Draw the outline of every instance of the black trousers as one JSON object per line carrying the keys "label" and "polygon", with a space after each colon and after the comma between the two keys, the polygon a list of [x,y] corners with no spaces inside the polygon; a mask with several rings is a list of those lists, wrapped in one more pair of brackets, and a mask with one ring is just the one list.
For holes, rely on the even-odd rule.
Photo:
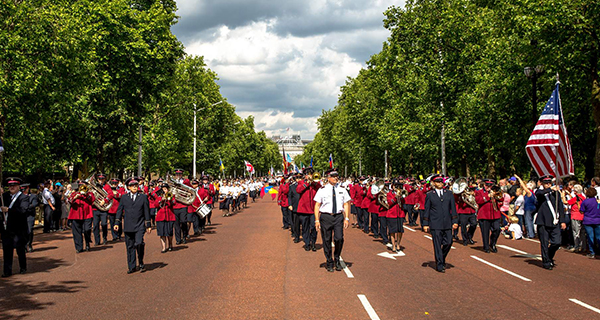
{"label": "black trousers", "polygon": [[390,243],[389,242],[389,241],[387,229],[387,218],[384,216],[380,216],[378,217],[379,221],[379,233],[382,238],[384,244]]}
{"label": "black trousers", "polygon": [[300,221],[299,216],[297,212],[292,211],[292,237],[293,235],[294,239],[299,240],[300,236]]}
{"label": "black trousers", "polygon": [[48,204],[44,205],[44,223],[43,232],[45,233],[49,232],[54,229],[53,228],[53,213],[54,215],[52,208]]}
{"label": "black trousers", "polygon": [[6,275],[12,275],[13,256],[15,248],[18,256],[19,266],[21,270],[27,270],[26,254],[27,234],[17,234],[10,232],[4,232],[2,235],[3,261],[3,273]]}
{"label": "black trousers", "polygon": [[180,242],[187,237],[188,233],[187,220],[187,208],[181,208],[177,209],[174,209],[174,213],[176,220],[175,219],[174,229],[176,242]]}
{"label": "black trousers", "polygon": [[476,214],[474,213],[472,214],[458,214],[460,227],[461,227],[461,234],[463,242],[466,241],[472,240],[474,234],[477,226],[477,221]]}
{"label": "black trousers", "polygon": [[298,213],[299,218],[302,229],[302,234],[303,240],[306,246],[316,243],[317,234],[315,226],[315,219],[314,214],[306,214]]}
{"label": "black trousers", "polygon": [[[108,231],[107,228],[107,219],[108,213],[105,211],[93,210],[93,226],[94,242],[97,246],[101,241],[102,239],[106,240]],[[102,238],[100,238],[100,229],[102,229]]]}
{"label": "black trousers", "polygon": [[356,214],[357,222],[359,228],[361,229],[365,228],[363,226],[363,221],[362,208],[359,207],[355,205],[356,210]]}
{"label": "black trousers", "polygon": [[30,216],[32,215],[28,216],[27,215],[28,233],[27,242],[26,247],[32,247],[32,245],[34,234],[35,216]]}
{"label": "black trousers", "polygon": [[291,219],[291,212],[288,208],[288,207],[281,206],[282,216],[283,227],[285,228],[289,228],[291,225],[292,224]]}
{"label": "black trousers", "polygon": [[445,268],[446,258],[451,248],[452,244],[452,229],[432,229],[431,232],[433,243],[434,249],[434,253],[436,264],[436,269],[439,271]]}
{"label": "black trousers", "polygon": [[424,209],[417,209],[419,210],[414,210],[415,214],[415,221],[416,221],[418,215],[419,218],[421,229],[423,225],[423,217]]}
{"label": "black trousers", "polygon": [[370,213],[371,223],[371,232],[372,232],[374,236],[379,236],[379,217],[377,213]]}
{"label": "black trousers", "polygon": [[201,230],[200,224],[200,220],[201,220],[199,215],[197,212],[193,212],[191,215],[192,219],[192,224],[194,232],[195,236],[196,235],[200,234]]}
{"label": "black trousers", "polygon": [[366,233],[370,232],[369,231],[369,227],[370,215],[367,208],[362,208],[363,224],[363,231]]}
{"label": "black trousers", "polygon": [[88,219],[82,220],[76,219],[78,220],[70,220],[75,248],[78,252],[83,250],[83,241],[85,237],[86,248],[90,246],[91,240],[92,219]]}
{"label": "black trousers", "polygon": [[133,270],[136,266],[136,251],[137,253],[137,257],[139,261],[139,265],[143,265],[144,254],[144,250],[145,246],[143,237],[144,237],[145,230],[144,229],[133,232],[124,232],[125,236],[125,241],[127,252],[127,262],[129,270]]}
{"label": "black trousers", "polygon": [[[327,265],[333,267],[333,263],[339,261],[344,241],[343,236],[343,229],[344,215],[342,214],[331,215],[322,213],[320,216],[321,230],[323,245],[323,250],[327,261]],[[331,247],[332,236],[335,246],[332,258],[332,245]]]}
{"label": "black trousers", "polygon": [[414,205],[412,204],[404,204],[403,208],[405,212],[407,218],[410,225],[414,225],[416,221],[416,216],[417,215],[413,214],[414,209]]}
{"label": "black trousers", "polygon": [[538,229],[537,227],[540,242],[541,250],[542,261],[544,266],[548,267],[552,265],[556,251],[558,250],[561,244],[561,230],[560,225],[550,227],[548,226],[538,225]]}
{"label": "black trousers", "polygon": [[122,229],[120,229],[117,231],[114,230],[115,223],[116,218],[116,214],[108,214],[108,219],[110,222],[112,239],[113,241],[116,240],[120,240],[122,235]]}
{"label": "black trousers", "polygon": [[497,240],[500,234],[500,230],[501,226],[500,225],[501,219],[480,219],[479,222],[481,230],[482,235],[483,247],[484,250],[488,250],[492,247],[496,247]]}

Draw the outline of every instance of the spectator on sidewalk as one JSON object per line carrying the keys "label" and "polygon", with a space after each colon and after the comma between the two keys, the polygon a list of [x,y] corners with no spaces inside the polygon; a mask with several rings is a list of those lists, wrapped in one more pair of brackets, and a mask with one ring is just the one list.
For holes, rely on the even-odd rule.
{"label": "spectator on sidewalk", "polygon": [[47,180],[44,184],[44,188],[42,192],[42,202],[44,205],[44,219],[43,232],[45,233],[54,232],[53,225],[53,214],[55,210],[55,199],[51,192],[52,184],[52,180]]}
{"label": "spectator on sidewalk", "polygon": [[575,196],[568,200],[568,204],[571,208],[571,228],[573,233],[574,243],[574,247],[572,251],[577,252],[581,252],[585,247],[585,241],[586,243],[585,234],[585,230],[583,226],[583,215],[580,210],[581,204],[586,198],[583,192],[583,187],[577,183],[573,188]]}
{"label": "spectator on sidewalk", "polygon": [[596,199],[597,193],[596,188],[587,188],[585,194],[587,198],[581,204],[580,210],[583,215],[583,219],[582,221],[587,235],[590,254],[586,255],[590,258],[595,259],[595,254],[599,244],[600,244],[600,205]]}

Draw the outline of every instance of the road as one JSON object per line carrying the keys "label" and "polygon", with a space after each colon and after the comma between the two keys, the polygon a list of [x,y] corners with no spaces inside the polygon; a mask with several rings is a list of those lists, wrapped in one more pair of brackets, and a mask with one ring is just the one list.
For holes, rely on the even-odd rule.
{"label": "road", "polygon": [[33,253],[28,254],[28,273],[0,280],[0,319],[173,319],[463,319],[467,318],[484,319],[528,318],[533,319],[600,319],[600,298],[598,291],[600,261],[562,250],[556,254],[557,267],[551,271],[543,269],[537,257],[540,245],[533,241],[499,239],[499,253],[485,253],[481,250],[479,229],[476,234],[477,245],[465,247],[456,242],[448,257],[449,267],[444,275],[433,270],[433,250],[431,240],[418,229],[406,229],[402,242],[404,256],[389,257],[384,245],[356,229],[345,229],[345,242],[342,257],[348,267],[342,272],[326,273],[319,235],[317,252],[304,252],[302,243],[294,244],[287,230],[281,229],[281,212],[275,202],[267,196],[232,217],[222,217],[216,211],[212,224],[202,236],[193,238],[187,245],[177,246],[173,252],[160,254],[160,242],[155,232],[145,235],[147,272],[127,275],[125,246],[123,242],[94,247],[91,252],[76,254],[70,232],[36,235]]}

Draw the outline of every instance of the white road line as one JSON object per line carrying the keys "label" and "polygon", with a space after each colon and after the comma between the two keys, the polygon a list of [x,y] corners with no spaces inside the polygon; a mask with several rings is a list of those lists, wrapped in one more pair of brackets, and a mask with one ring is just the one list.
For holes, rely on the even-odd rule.
{"label": "white road line", "polygon": [[[424,235],[424,237],[430,240],[433,240],[430,236],[426,235]],[[453,245],[451,248],[452,249],[456,249]]]}
{"label": "white road line", "polygon": [[354,277],[352,273],[347,266],[341,256],[340,257],[340,263],[343,269],[343,270],[346,274],[348,278],[354,278]]}
{"label": "white road line", "polygon": [[472,255],[471,257],[474,259],[490,266],[504,272],[520,279],[524,281],[526,281],[530,282],[531,280],[522,276],[519,275],[513,272],[498,266],[480,258]]}
{"label": "white road line", "polygon": [[359,294],[357,295],[363,305],[363,306],[367,312],[370,318],[370,319],[375,320],[380,320],[380,319],[375,311],[372,307],[365,295],[361,294]]}
{"label": "white road line", "polygon": [[594,307],[585,303],[580,301],[581,300],[575,299],[569,299],[569,301],[573,302],[588,309],[593,311],[597,313],[600,313],[600,309]]}
{"label": "white road line", "polygon": [[408,227],[404,226],[404,228],[409,230],[413,232],[415,232],[417,231],[413,229]]}
{"label": "white road line", "polygon": [[526,240],[537,243],[539,244],[540,242],[538,240],[527,238],[523,238]]}
{"label": "white road line", "polygon": [[509,250],[520,254],[516,256],[528,258],[533,258],[541,261],[542,259],[540,255],[530,254],[526,252],[504,245],[498,245],[496,246],[507,250]]}

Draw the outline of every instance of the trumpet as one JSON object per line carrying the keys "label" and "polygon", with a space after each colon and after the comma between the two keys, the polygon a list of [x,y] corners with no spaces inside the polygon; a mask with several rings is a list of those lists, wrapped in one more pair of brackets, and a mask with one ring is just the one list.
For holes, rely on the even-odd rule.
{"label": "trumpet", "polygon": [[88,193],[89,189],[87,185],[85,184],[80,184],[78,188],[78,192],[85,194]]}
{"label": "trumpet", "polygon": [[321,176],[318,172],[316,173],[312,176],[312,180],[315,181],[319,181],[321,180]]}
{"label": "trumpet", "polygon": [[173,199],[173,195],[171,191],[169,191],[164,195],[164,199],[167,201],[171,201]]}

